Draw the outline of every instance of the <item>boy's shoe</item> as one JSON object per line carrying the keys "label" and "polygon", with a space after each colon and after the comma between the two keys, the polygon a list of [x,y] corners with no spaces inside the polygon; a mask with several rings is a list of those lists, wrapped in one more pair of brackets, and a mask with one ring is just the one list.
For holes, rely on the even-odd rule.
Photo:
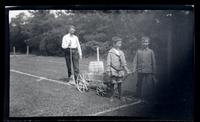
{"label": "boy's shoe", "polygon": [[116,97],[120,100],[126,99],[124,98],[126,97],[118,96]]}
{"label": "boy's shoe", "polygon": [[124,98],[127,100],[125,101],[131,101],[135,100],[135,98],[129,97]]}
{"label": "boy's shoe", "polygon": [[121,99],[121,96],[119,95],[115,95],[113,96],[119,99]]}
{"label": "boy's shoe", "polygon": [[144,99],[141,99],[141,102],[145,104],[148,104],[148,101]]}
{"label": "boy's shoe", "polygon": [[135,97],[132,99],[139,101],[137,100],[141,100],[141,98],[139,97]]}
{"label": "boy's shoe", "polygon": [[123,102],[126,102],[127,101],[125,97],[120,97],[119,100]]}

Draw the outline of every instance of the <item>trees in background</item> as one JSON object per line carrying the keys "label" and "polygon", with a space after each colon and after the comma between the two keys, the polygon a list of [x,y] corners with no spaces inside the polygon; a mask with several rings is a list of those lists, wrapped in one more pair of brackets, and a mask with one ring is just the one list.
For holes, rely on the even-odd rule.
{"label": "trees in background", "polygon": [[[181,29],[185,29],[192,24],[193,24],[190,20],[192,13],[191,11],[187,11],[153,10],[80,10],[82,11],[74,10],[63,10],[61,11],[57,10],[54,14],[49,10],[30,10],[31,16],[26,16],[23,12],[11,20],[10,25],[10,48],[15,46],[17,51],[25,53],[27,43],[30,47],[30,52],[34,54],[41,55],[63,56],[63,52],[61,48],[62,37],[67,33],[68,26],[72,24],[76,26],[77,31],[76,33],[79,37],[83,52],[84,57],[92,56],[96,54],[96,47],[99,46],[101,56],[106,56],[107,52],[111,47],[111,41],[112,36],[120,36],[124,42],[122,48],[126,55],[128,60],[132,60],[134,56],[136,51],[140,45],[140,41],[141,36],[145,35],[151,37],[151,47],[158,53],[157,56],[161,62],[164,58],[165,54],[167,54],[168,44],[169,40],[175,41],[178,35],[174,35],[174,30],[179,30],[181,34]],[[26,39],[29,42],[25,42]]]}

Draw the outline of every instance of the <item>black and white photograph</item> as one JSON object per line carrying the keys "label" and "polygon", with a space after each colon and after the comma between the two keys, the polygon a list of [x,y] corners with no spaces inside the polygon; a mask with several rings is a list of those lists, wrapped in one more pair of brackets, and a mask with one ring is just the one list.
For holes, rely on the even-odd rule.
{"label": "black and white photograph", "polygon": [[147,118],[151,120],[194,120],[194,114],[194,35],[194,5],[182,6],[182,9],[150,9],[142,7],[135,9],[68,9],[50,9],[40,9],[28,9],[11,7],[7,7],[8,11],[8,35],[9,61],[8,112],[9,117],[50,117],[93,116],[103,116]]}

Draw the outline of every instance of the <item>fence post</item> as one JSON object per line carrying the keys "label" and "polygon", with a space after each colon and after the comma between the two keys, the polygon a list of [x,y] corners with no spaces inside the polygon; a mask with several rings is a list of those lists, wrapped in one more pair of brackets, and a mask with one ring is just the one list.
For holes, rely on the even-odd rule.
{"label": "fence post", "polygon": [[97,61],[99,61],[99,47],[97,47]]}
{"label": "fence post", "polygon": [[29,46],[27,44],[27,57],[29,54]]}
{"label": "fence post", "polygon": [[15,46],[13,46],[13,54],[15,57]]}

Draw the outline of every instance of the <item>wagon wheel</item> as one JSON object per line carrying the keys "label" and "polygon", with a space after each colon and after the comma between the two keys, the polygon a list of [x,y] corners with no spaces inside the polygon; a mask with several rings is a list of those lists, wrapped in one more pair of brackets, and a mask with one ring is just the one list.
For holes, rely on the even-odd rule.
{"label": "wagon wheel", "polygon": [[96,94],[102,96],[104,96],[106,93],[105,89],[101,86],[103,85],[102,82],[100,86],[99,84],[99,87],[96,88]]}
{"label": "wagon wheel", "polygon": [[81,93],[84,92],[88,91],[88,87],[87,86],[89,85],[85,79],[84,76],[83,76],[79,74],[78,79],[77,77],[77,82],[76,86],[77,88]]}

